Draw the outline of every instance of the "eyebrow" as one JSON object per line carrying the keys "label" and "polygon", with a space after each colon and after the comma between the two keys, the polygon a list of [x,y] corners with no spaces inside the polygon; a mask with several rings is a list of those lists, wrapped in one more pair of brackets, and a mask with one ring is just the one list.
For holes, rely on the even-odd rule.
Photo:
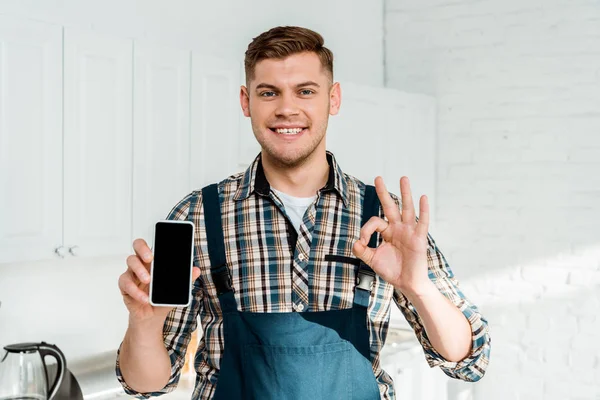
{"label": "eyebrow", "polygon": [[[318,88],[320,88],[319,84],[313,81],[306,81],[296,85],[295,88],[297,88],[309,86],[314,86]],[[264,89],[262,88],[277,90],[279,89],[274,85],[273,85],[266,83],[261,83],[256,86],[255,90]]]}

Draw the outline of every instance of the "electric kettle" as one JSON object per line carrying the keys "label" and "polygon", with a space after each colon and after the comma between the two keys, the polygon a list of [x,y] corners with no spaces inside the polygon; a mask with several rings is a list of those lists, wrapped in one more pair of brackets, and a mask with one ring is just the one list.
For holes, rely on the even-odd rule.
{"label": "electric kettle", "polygon": [[[22,343],[4,346],[5,353],[0,356],[0,400],[52,400],[58,391],[65,375],[66,363],[64,355],[57,346],[43,342],[39,343]],[[49,382],[48,366],[45,360],[45,356],[50,356],[56,360],[56,372],[53,382]]]}

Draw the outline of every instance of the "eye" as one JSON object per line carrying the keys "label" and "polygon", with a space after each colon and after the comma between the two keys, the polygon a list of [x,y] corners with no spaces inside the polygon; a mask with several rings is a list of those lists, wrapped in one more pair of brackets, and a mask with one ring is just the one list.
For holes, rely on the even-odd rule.
{"label": "eye", "polygon": [[260,96],[263,97],[272,97],[271,95],[267,96],[267,94],[273,94],[274,96],[275,92],[271,91],[268,91],[260,93]]}
{"label": "eye", "polygon": [[300,92],[303,94],[309,95],[311,94],[315,94],[313,93],[315,92],[310,89],[304,89]]}

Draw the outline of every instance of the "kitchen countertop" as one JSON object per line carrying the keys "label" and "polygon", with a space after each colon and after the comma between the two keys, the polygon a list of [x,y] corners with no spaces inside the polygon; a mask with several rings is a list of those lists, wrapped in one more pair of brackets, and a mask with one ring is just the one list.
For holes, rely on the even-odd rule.
{"label": "kitchen countertop", "polygon": [[[117,350],[103,353],[81,360],[74,362],[68,363],[68,368],[73,374],[82,389],[84,400],[133,399],[134,397],[127,395],[122,388],[116,377],[115,371],[116,351]],[[193,376],[182,376],[176,389],[171,393],[161,395],[160,398],[166,400],[190,400],[194,387],[195,380]]]}
{"label": "kitchen countertop", "polygon": [[[170,393],[162,395],[158,398],[168,400],[190,400],[191,398],[194,387],[194,383],[192,379],[179,381],[180,382],[176,390]],[[128,395],[121,389],[116,390],[112,390],[95,394],[90,396],[84,396],[85,400],[101,400],[124,399],[134,399],[134,397]]]}
{"label": "kitchen countertop", "polygon": [[[77,380],[82,390],[85,400],[134,399],[134,397],[127,395],[123,390],[115,375],[116,350],[115,350],[74,362],[68,363],[68,367]],[[412,330],[403,328],[390,328],[386,342],[381,354],[381,360],[383,364],[390,361],[404,363],[410,363],[415,358],[415,354],[419,355],[422,351]],[[173,392],[159,396],[161,400],[190,400],[195,385],[195,377],[193,373],[181,377],[177,388]]]}

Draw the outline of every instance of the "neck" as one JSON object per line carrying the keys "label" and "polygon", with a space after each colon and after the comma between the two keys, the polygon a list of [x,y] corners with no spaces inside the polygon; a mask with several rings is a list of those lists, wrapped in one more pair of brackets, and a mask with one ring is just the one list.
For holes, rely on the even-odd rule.
{"label": "neck", "polygon": [[282,165],[273,161],[263,151],[261,156],[263,169],[270,186],[280,191],[295,197],[310,197],[316,195],[318,191],[326,185],[329,174],[329,166],[325,151],[316,151],[301,163],[293,167]]}

